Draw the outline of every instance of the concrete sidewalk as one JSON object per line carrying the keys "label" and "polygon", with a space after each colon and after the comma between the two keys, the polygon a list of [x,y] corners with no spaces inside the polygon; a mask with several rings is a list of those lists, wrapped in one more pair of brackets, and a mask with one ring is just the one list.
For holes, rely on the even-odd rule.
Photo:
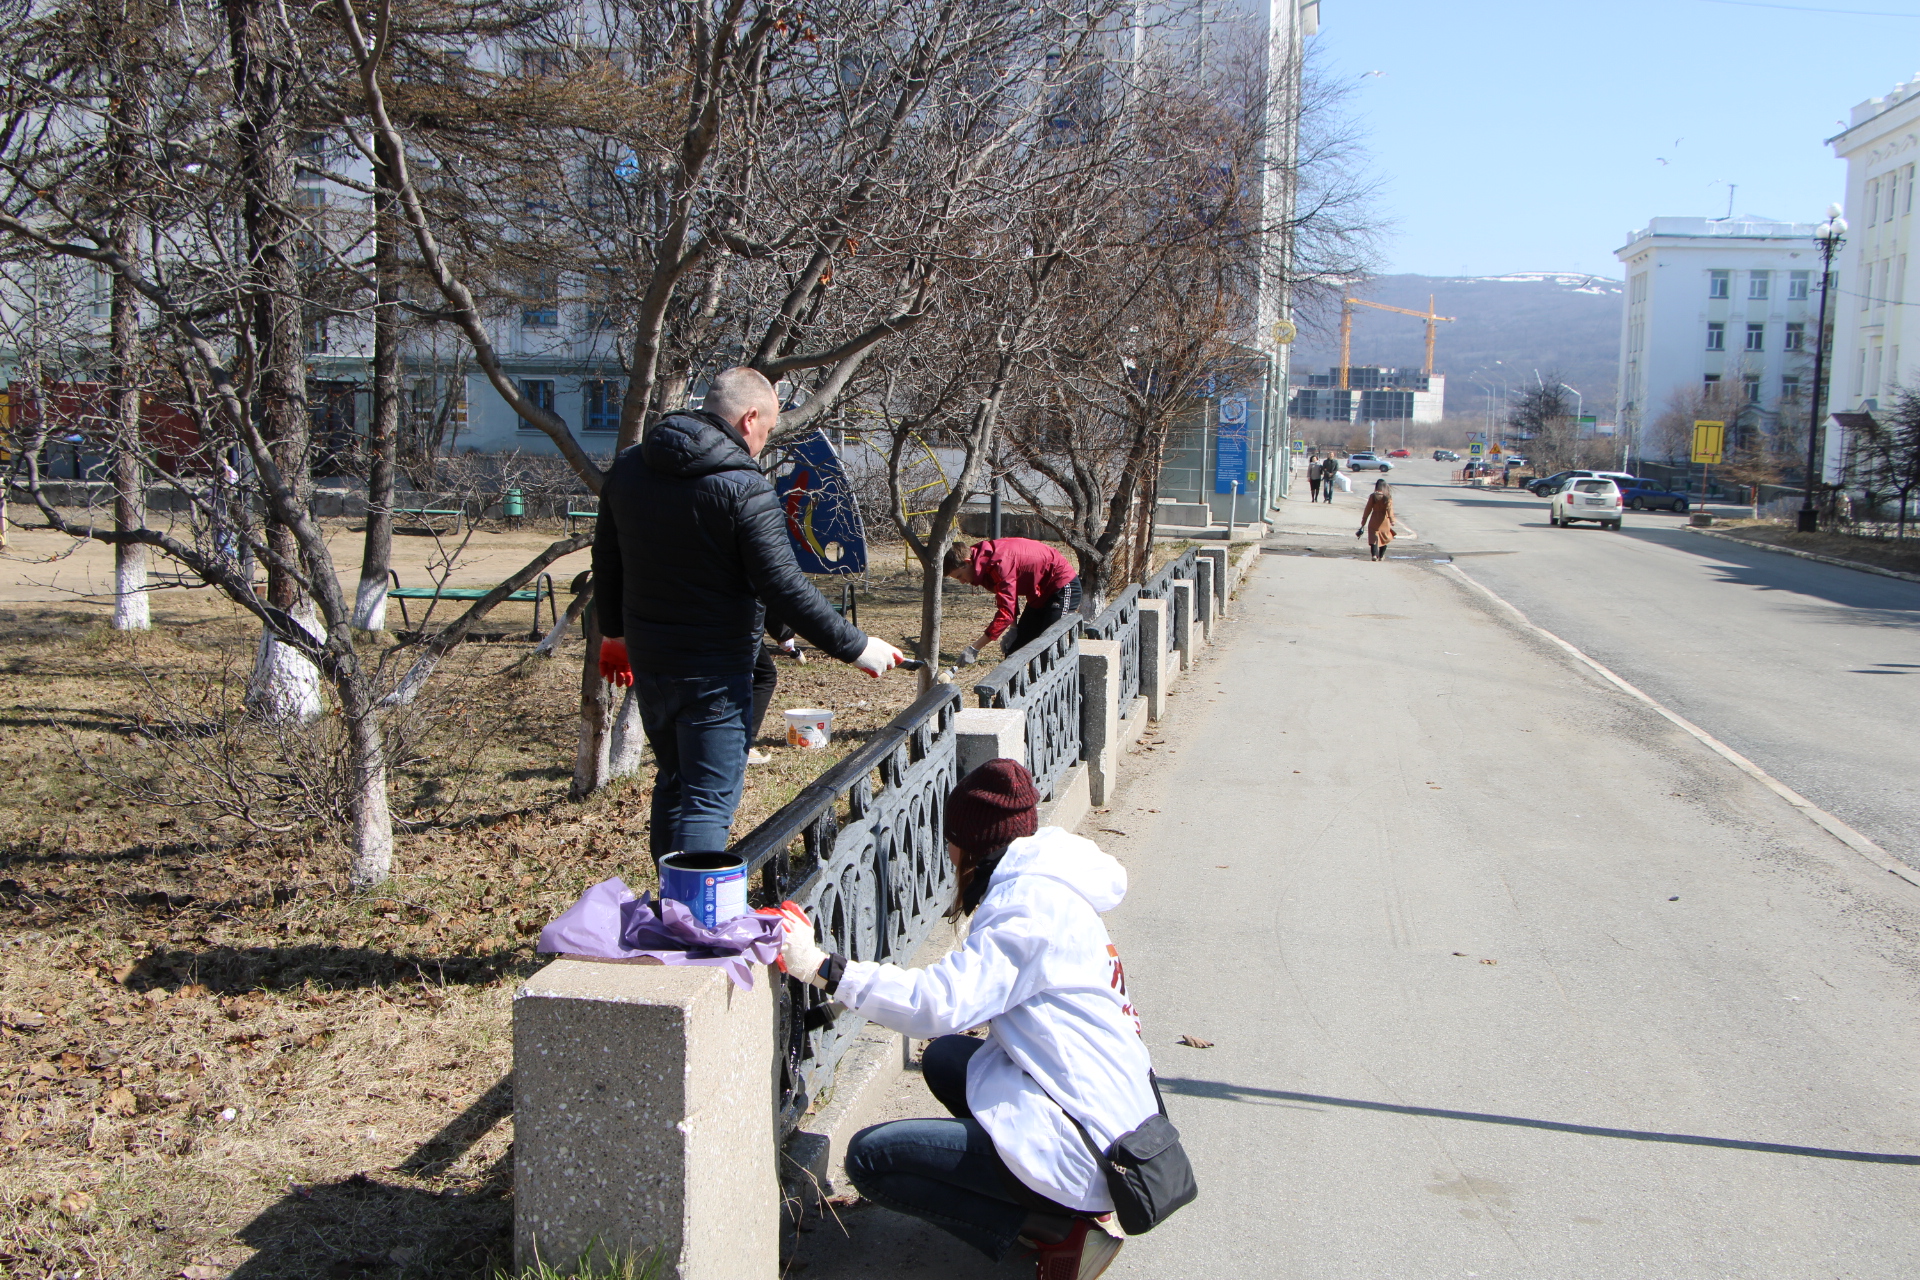
{"label": "concrete sidewalk", "polygon": [[[1747,776],[1513,621],[1448,567],[1423,559],[1373,565],[1335,557],[1269,555],[1243,588],[1238,621],[1174,700],[1163,746],[1110,808],[1081,829],[1128,863],[1132,892],[1110,919],[1171,1105],[1196,1163],[1203,1199],[1123,1252],[1110,1276],[1590,1280],[1911,1276],[1920,1142],[1915,1071],[1920,892],[1864,861]],[[817,1278],[1009,1276],[933,1230],[866,1206],[803,1234],[796,1260]],[[934,1113],[911,1076],[892,1101],[895,1115]],[[1311,523],[1356,517],[1353,497]],[[1182,1033],[1214,1041],[1209,1050],[1178,1047]]]}

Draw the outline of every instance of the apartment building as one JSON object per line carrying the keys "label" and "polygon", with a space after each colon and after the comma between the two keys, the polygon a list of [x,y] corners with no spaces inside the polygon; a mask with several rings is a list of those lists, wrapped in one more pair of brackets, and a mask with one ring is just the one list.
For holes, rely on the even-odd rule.
{"label": "apartment building", "polygon": [[1737,218],[1655,217],[1615,252],[1625,268],[1626,305],[1623,309],[1616,416],[1634,457],[1650,457],[1672,451],[1672,433],[1653,431],[1662,415],[1718,406],[1717,415],[1745,430],[1771,430],[1782,414],[1804,412],[1811,396],[1812,360],[1817,319],[1819,258],[1811,223],[1791,223],[1748,216]]}

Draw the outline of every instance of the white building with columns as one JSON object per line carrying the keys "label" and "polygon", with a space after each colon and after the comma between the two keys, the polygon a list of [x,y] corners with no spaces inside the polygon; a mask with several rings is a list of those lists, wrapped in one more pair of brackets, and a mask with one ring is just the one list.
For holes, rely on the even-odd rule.
{"label": "white building with columns", "polygon": [[1812,356],[1817,319],[1819,258],[1813,237],[1814,224],[1778,222],[1749,215],[1739,218],[1655,217],[1615,252],[1625,268],[1626,304],[1623,310],[1616,416],[1633,456],[1654,458],[1671,451],[1678,436],[1653,430],[1664,413],[1706,412],[1743,428],[1771,429],[1781,415],[1806,413],[1811,394]]}
{"label": "white building with columns", "polygon": [[1913,263],[1916,163],[1920,161],[1920,73],[1914,79],[1853,108],[1849,128],[1827,141],[1847,167],[1844,209],[1849,228],[1847,240],[1835,262],[1837,278],[1831,318],[1833,342],[1827,409],[1837,412],[1877,409],[1893,387],[1915,381],[1914,362],[1920,359],[1920,328],[1912,339],[1903,335],[1920,295],[1908,286]]}

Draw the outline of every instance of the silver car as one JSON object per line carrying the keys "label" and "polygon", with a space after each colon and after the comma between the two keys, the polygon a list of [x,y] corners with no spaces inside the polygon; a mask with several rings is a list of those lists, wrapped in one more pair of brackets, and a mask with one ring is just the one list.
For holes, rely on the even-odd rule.
{"label": "silver car", "polygon": [[1357,452],[1348,457],[1348,470],[1354,472],[1372,469],[1383,472],[1390,471],[1394,464],[1372,452]]}

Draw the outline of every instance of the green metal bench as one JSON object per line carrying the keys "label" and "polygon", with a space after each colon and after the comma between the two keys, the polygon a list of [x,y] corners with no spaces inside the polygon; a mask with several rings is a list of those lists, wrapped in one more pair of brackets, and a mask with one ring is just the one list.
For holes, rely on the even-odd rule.
{"label": "green metal bench", "polygon": [[599,514],[597,508],[590,510],[575,510],[570,507],[565,512],[565,520],[567,531],[570,535],[574,533],[576,521],[582,520],[591,521],[597,521]]}
{"label": "green metal bench", "polygon": [[[396,572],[389,570],[392,583],[386,597],[399,601],[405,626],[412,629],[406,602],[412,600],[441,601],[477,601],[487,596],[494,588],[409,588],[401,586]],[[544,573],[539,575],[533,586],[512,592],[503,602],[530,602],[533,606],[533,623],[529,638],[538,640],[543,634],[540,623],[541,601],[546,601],[550,624],[557,625],[558,615],[556,592],[551,576]]]}

